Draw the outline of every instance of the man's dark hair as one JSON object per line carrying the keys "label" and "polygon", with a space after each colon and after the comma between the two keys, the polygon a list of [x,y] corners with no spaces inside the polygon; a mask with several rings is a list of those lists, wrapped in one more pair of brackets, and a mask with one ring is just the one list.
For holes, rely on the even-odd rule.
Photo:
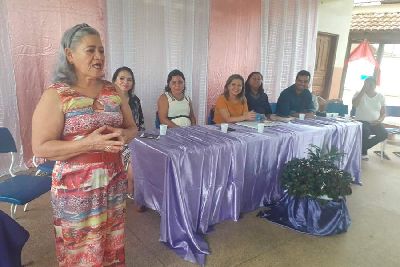
{"label": "man's dark hair", "polygon": [[310,72],[309,72],[305,70],[302,70],[298,72],[296,76],[296,81],[298,77],[301,76],[308,76],[309,79],[311,79],[311,75]]}

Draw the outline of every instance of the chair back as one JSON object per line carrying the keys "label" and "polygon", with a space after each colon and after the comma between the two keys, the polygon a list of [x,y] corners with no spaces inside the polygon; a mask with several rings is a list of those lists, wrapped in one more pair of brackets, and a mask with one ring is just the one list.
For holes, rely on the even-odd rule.
{"label": "chair back", "polygon": [[[16,211],[16,205],[24,205],[43,194],[49,191],[51,187],[51,177],[47,176],[38,176],[19,174],[18,175],[13,173],[14,157],[14,153],[17,152],[15,141],[8,129],[4,127],[0,127],[0,153],[11,153],[11,163],[9,168],[9,172],[11,176],[0,183],[0,202],[7,202],[11,204],[11,216],[13,217]],[[25,205],[24,211],[27,209]]]}
{"label": "chair back", "polygon": [[277,113],[276,112],[277,103],[270,103],[270,106],[273,114]]}
{"label": "chair back", "polygon": [[155,126],[158,130],[160,127],[160,123],[161,125],[158,113],[158,111],[156,111],[155,122]]}
{"label": "chair back", "polygon": [[8,153],[12,152],[16,153],[17,151],[15,142],[13,137],[8,128],[4,127],[0,127],[0,153]]}
{"label": "chair back", "polygon": [[207,120],[207,124],[210,125],[216,124],[215,123],[214,121],[215,107],[212,107],[210,110]]}

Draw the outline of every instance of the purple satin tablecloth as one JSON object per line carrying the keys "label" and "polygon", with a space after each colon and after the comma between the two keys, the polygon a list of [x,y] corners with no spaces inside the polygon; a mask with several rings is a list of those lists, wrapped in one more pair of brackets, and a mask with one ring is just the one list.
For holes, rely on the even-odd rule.
{"label": "purple satin tablecloth", "polygon": [[221,133],[218,125],[202,126],[168,129],[167,135],[155,140],[138,138],[130,143],[135,176],[135,200],[159,212],[161,216],[160,241],[164,242],[184,259],[195,263],[204,264],[206,255],[209,254],[208,245],[203,238],[210,226],[227,219],[237,221],[241,212],[248,212],[262,206],[264,201],[269,202],[280,199],[282,193],[278,179],[283,164],[292,159],[305,157],[310,143],[325,148],[337,147],[345,155],[339,166],[351,173],[356,182],[360,182],[361,148],[361,124],[357,122],[339,122],[334,119],[318,117],[314,120],[296,120],[291,123],[281,124],[271,127],[266,127],[262,135],[254,129],[236,125],[229,125],[237,131]]}

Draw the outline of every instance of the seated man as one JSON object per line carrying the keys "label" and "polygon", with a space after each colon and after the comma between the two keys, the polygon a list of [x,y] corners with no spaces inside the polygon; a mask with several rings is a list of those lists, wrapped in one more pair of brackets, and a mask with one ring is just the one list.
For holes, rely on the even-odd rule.
{"label": "seated man", "polygon": [[353,108],[355,108],[355,119],[362,123],[362,157],[364,160],[368,160],[367,150],[386,139],[388,135],[382,123],[385,117],[385,99],[383,95],[375,91],[376,87],[376,81],[370,77],[365,80],[362,90],[354,95],[352,102]]}
{"label": "seated man", "polygon": [[314,117],[315,111],[316,111],[313,102],[311,93],[308,89],[309,84],[311,75],[308,71],[303,70],[296,74],[296,80],[294,84],[282,91],[278,99],[277,104],[276,114],[279,116],[284,117],[290,116],[295,117],[299,117],[299,113],[305,113],[306,117]]}

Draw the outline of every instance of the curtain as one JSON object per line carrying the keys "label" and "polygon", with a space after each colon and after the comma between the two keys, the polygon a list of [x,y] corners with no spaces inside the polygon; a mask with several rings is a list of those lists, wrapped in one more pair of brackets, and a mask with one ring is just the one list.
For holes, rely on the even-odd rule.
{"label": "curtain", "polygon": [[261,4],[260,0],[212,0],[211,15],[210,24],[208,78],[208,111],[214,105],[219,95],[223,94],[225,82],[231,74],[241,74],[246,81],[248,74],[254,71],[259,71],[260,67],[260,58]]}
{"label": "curtain", "polygon": [[[0,127],[7,127],[15,139],[18,153],[15,155],[16,162],[14,166],[18,167],[20,170],[23,165],[23,151],[21,143],[19,124],[19,119],[17,105],[15,78],[13,67],[13,62],[11,52],[8,25],[8,17],[6,5],[6,0],[0,0],[0,25],[2,25],[0,28],[0,99]],[[6,174],[11,161],[11,158],[7,155],[0,154],[0,176]]]}
{"label": "curtain", "polygon": [[[2,41],[8,38],[10,44],[5,53],[11,56],[12,62],[7,62],[7,68],[13,71],[15,81],[10,88],[17,97],[18,111],[12,115],[12,122],[19,124],[21,139],[24,150],[24,161],[28,162],[33,156],[31,146],[31,120],[34,109],[44,89],[49,85],[55,62],[62,34],[67,28],[79,23],[86,22],[97,29],[105,39],[104,0],[89,0],[85,1],[71,0],[50,1],[44,0],[31,1],[21,0],[5,0],[1,10],[6,16],[1,15],[1,20],[8,20],[1,25],[8,25],[8,35],[1,36]],[[6,110],[13,110],[14,104],[10,98],[5,105]],[[19,122],[15,119],[19,116]]]}
{"label": "curtain", "polygon": [[[32,158],[31,145],[31,116],[43,90],[49,84],[61,36],[65,29],[79,23],[85,22],[95,27],[100,32],[106,49],[107,79],[111,79],[112,74],[116,68],[125,65],[132,68],[135,74],[137,95],[141,98],[147,128],[153,128],[158,97],[163,93],[169,71],[175,68],[182,70],[186,77],[187,94],[192,98],[194,110],[200,124],[204,124],[207,111],[207,99],[210,107],[223,89],[223,85],[230,74],[239,72],[246,79],[249,72],[259,70],[264,76],[264,85],[270,97],[270,102],[276,102],[281,91],[294,82],[296,73],[303,68],[312,72],[314,68],[318,0],[135,0],[89,0],[85,1],[71,0],[50,1],[46,0],[0,0],[0,21],[3,26],[0,30],[0,68],[0,125],[11,129],[20,152],[23,143],[25,162]],[[0,173],[6,170],[0,161]]]}
{"label": "curtain", "polygon": [[312,74],[314,71],[317,29],[318,0],[262,0],[263,10],[262,23],[261,52],[261,72],[264,76],[264,87],[268,93],[271,102],[276,102],[281,92],[290,85],[294,83],[297,72],[303,69],[307,70]]}
{"label": "curtain", "polygon": [[108,61],[110,79],[113,72],[120,66],[127,66],[133,69],[136,83],[135,91],[141,101],[145,119],[146,128],[153,128],[158,97],[164,92],[168,73],[173,69],[178,68],[184,73],[186,81],[186,94],[192,98],[194,111],[199,123],[204,123],[205,117],[206,86],[207,74],[208,28],[209,1],[201,0],[141,0],[133,1],[116,0],[107,2],[107,26],[109,38]]}

